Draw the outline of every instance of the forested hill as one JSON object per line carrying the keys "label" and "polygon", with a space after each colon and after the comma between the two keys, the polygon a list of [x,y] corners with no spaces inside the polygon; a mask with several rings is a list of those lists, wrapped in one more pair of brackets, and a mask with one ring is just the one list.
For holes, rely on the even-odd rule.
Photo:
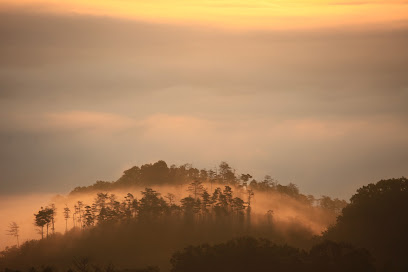
{"label": "forested hill", "polygon": [[165,161],[161,160],[156,162],[133,167],[124,171],[123,175],[116,181],[111,182],[107,181],[98,181],[92,185],[88,186],[77,187],[69,194],[86,193],[91,193],[136,187],[149,187],[161,185],[184,185],[189,184],[194,181],[199,181],[205,183],[210,183],[235,187],[244,187],[251,190],[265,192],[275,192],[287,195],[308,204],[312,205],[316,204],[324,208],[331,210],[337,214],[347,205],[346,201],[335,198],[334,200],[328,196],[323,196],[316,198],[312,195],[301,194],[296,184],[290,183],[284,186],[267,174],[262,181],[255,180],[251,174],[236,174],[236,171],[226,162],[222,162],[214,169],[209,170],[196,168],[189,164],[185,164],[180,166],[172,165],[169,167]]}
{"label": "forested hill", "polygon": [[[39,230],[41,240],[29,240],[19,245],[19,225],[13,221],[8,231],[16,240],[16,245],[0,251],[0,272],[34,271],[43,272],[103,272],[170,271],[174,272],[201,271],[304,271],[357,272],[408,271],[407,250],[408,230],[408,179],[404,177],[379,181],[358,189],[348,205],[336,212],[344,202],[324,197],[319,199],[301,194],[295,184],[281,185],[267,175],[263,181],[253,180],[250,174],[236,175],[234,170],[224,161],[213,171],[199,170],[188,165],[168,167],[164,161],[128,169],[117,182],[100,182],[88,187],[78,187],[62,202],[39,208],[33,218],[35,227]],[[116,195],[107,191],[132,187],[135,194]],[[313,225],[323,225],[325,232],[313,231]],[[332,217],[331,223],[323,222],[325,216]],[[64,228],[57,228],[55,224],[62,221]],[[177,197],[169,189],[181,191]],[[112,269],[112,264],[118,265],[116,269]],[[157,192],[151,185],[161,190]]]}

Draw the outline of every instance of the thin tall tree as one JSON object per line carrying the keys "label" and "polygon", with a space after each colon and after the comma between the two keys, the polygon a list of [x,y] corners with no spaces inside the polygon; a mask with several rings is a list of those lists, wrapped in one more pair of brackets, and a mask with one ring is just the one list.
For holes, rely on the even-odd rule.
{"label": "thin tall tree", "polygon": [[50,206],[48,209],[49,216],[51,220],[51,226],[52,234],[55,234],[55,220],[56,212],[56,208],[55,204],[51,204],[51,208]]}
{"label": "thin tall tree", "polygon": [[7,231],[7,235],[14,236],[17,240],[17,247],[19,247],[19,225],[15,222],[11,222],[9,225],[9,227]]}
{"label": "thin tall tree", "polygon": [[68,220],[70,217],[70,210],[67,205],[64,209],[64,216],[66,223],[66,233],[67,231],[67,224]]}
{"label": "thin tall tree", "polygon": [[188,191],[194,195],[194,199],[195,199],[203,193],[204,189],[204,187],[201,181],[197,180],[196,180],[189,184],[187,191]]}

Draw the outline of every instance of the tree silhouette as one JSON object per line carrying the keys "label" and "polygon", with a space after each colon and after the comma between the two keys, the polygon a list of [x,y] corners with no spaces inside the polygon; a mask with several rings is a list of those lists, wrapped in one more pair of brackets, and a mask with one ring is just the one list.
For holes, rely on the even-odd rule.
{"label": "tree silhouette", "polygon": [[137,201],[131,193],[129,193],[125,196],[125,200],[123,204],[124,206],[124,214],[127,220],[129,220],[135,216],[136,208],[134,205],[136,200],[136,204],[137,202]]}
{"label": "tree silhouette", "polygon": [[41,228],[41,232],[42,240],[44,237],[44,226],[46,226],[47,232],[46,234],[48,238],[48,234],[49,224],[50,224],[52,219],[51,220],[52,211],[51,209],[46,207],[46,208],[41,207],[41,208],[35,216],[35,225]]}
{"label": "tree silhouette", "polygon": [[[55,204],[51,204],[51,207],[48,208],[49,215],[51,222],[50,221],[51,225],[51,229],[53,234],[55,234],[55,220],[56,212],[56,208]],[[48,233],[47,234],[48,236]]]}
{"label": "tree silhouette", "polygon": [[371,258],[367,250],[355,248],[345,244],[330,242],[324,242],[313,247],[309,253],[290,246],[284,245],[276,245],[265,239],[258,239],[250,237],[242,237],[222,243],[214,245],[204,244],[197,246],[189,246],[184,249],[173,254],[171,261],[172,267],[171,272],[185,272],[190,271],[201,272],[208,271],[217,272],[232,271],[236,272],[259,271],[263,272],[272,271],[281,272],[298,271],[311,272],[319,271],[342,272],[346,271],[355,272],[370,272],[375,271]]}
{"label": "tree silhouette", "polygon": [[9,225],[7,232],[7,236],[8,235],[15,237],[17,241],[17,247],[19,247],[19,225],[15,222],[11,222]]}
{"label": "tree silhouette", "polygon": [[370,184],[357,190],[357,193],[351,197],[351,203],[343,209],[342,213],[337,219],[337,223],[326,231],[324,235],[327,239],[348,242],[366,248],[372,252],[380,266],[393,265],[395,271],[408,271],[408,260],[406,256],[408,241],[408,218],[407,214],[408,208],[408,179],[404,177],[397,179],[382,180],[374,184]]}
{"label": "tree silhouette", "polygon": [[219,179],[220,183],[235,184],[236,182],[236,178],[234,172],[233,172],[231,167],[225,162],[221,162],[219,166]]}
{"label": "tree silhouette", "polygon": [[142,218],[148,220],[153,220],[157,218],[164,213],[168,206],[164,199],[160,197],[160,193],[159,193],[154,190],[150,188],[146,188],[145,191],[141,192],[143,196],[140,200],[138,208],[138,214],[139,218]]}
{"label": "tree silhouette", "polygon": [[171,207],[174,203],[175,199],[175,195],[171,193],[168,193],[165,197],[167,199],[168,199],[169,204]]}
{"label": "tree silhouette", "polygon": [[66,206],[64,209],[63,216],[64,214],[64,218],[66,222],[66,233],[68,229],[67,228],[67,224],[68,220],[70,217],[70,209]]}
{"label": "tree silhouette", "polygon": [[201,181],[197,180],[196,180],[191,183],[190,183],[188,187],[188,191],[193,194],[194,198],[196,199],[203,193],[204,189],[204,187]]}
{"label": "tree silhouette", "polygon": [[247,188],[249,179],[253,177],[249,174],[242,174],[240,178],[242,182],[242,186],[246,189]]}
{"label": "tree silhouette", "polygon": [[87,205],[86,207],[85,205],[84,222],[84,227],[89,227],[93,226],[95,221],[95,217],[93,212],[91,206]]}
{"label": "tree silhouette", "polygon": [[82,218],[83,214],[83,207],[84,205],[82,201],[77,201],[77,205],[75,205],[75,213],[78,217],[77,220],[81,229],[83,226]]}

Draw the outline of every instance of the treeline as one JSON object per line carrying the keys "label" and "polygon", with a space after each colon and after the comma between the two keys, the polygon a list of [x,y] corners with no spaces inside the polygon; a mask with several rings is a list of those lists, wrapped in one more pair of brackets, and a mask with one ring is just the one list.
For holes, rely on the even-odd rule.
{"label": "treeline", "polygon": [[178,199],[171,193],[163,195],[151,188],[144,188],[139,199],[128,193],[121,200],[113,193],[97,193],[92,202],[77,201],[74,207],[65,207],[63,211],[66,225],[66,233],[62,235],[56,232],[53,224],[57,211],[51,207],[42,207],[34,216],[35,225],[39,227],[42,239],[25,242],[19,248],[11,247],[0,253],[0,268],[2,261],[8,267],[23,267],[30,265],[52,264],[61,268],[67,267],[74,256],[91,256],[98,263],[108,260],[126,267],[135,267],[135,265],[158,265],[162,267],[168,267],[169,256],[176,250],[190,244],[209,242],[219,242],[245,235],[268,238],[278,243],[287,243],[304,248],[309,247],[312,243],[313,233],[308,226],[298,221],[292,221],[284,223],[275,220],[271,209],[265,214],[255,214],[252,210],[252,202],[255,194],[252,190],[239,187],[234,189],[230,186],[217,187],[210,193],[201,181],[192,181],[187,188],[188,196]]}
{"label": "treeline", "polygon": [[[250,224],[251,206],[251,200],[255,194],[250,190],[245,190],[245,200],[235,195],[231,187],[227,185],[223,188],[217,187],[210,195],[200,180],[190,183],[188,188],[189,196],[182,198],[178,203],[174,194],[168,193],[164,196],[151,188],[147,188],[141,192],[142,196],[140,199],[135,198],[130,192],[120,202],[115,194],[101,193],[97,193],[94,202],[86,204],[82,201],[77,201],[71,214],[71,209],[67,207],[64,210],[64,217],[66,222],[72,218],[73,222],[73,226],[82,229],[90,228],[99,225],[119,223],[128,223],[132,221],[145,222],[165,222],[167,218],[184,220],[186,223],[197,224],[224,221],[228,221],[231,225],[239,226],[245,223],[248,228]],[[54,234],[54,225],[55,207],[42,207],[35,216],[35,225],[41,228],[42,238],[44,238],[44,229],[46,229],[48,238],[48,229],[51,228]]]}
{"label": "treeline", "polygon": [[[187,187],[188,195],[178,199],[171,192],[164,195],[147,186],[138,198],[129,193],[120,199],[117,195],[105,192],[97,192],[93,200],[77,201],[73,207],[63,208],[66,230],[64,235],[57,233],[54,226],[56,211],[55,206],[42,207],[34,216],[35,225],[40,228],[43,239],[25,242],[19,247],[12,247],[0,252],[0,269],[7,267],[24,269],[44,265],[52,271],[88,272],[114,271],[110,263],[118,264],[116,271],[158,271],[158,267],[163,270],[176,272],[189,271],[377,271],[408,271],[408,262],[406,257],[408,240],[408,180],[403,178],[384,180],[360,188],[351,198],[351,202],[340,211],[335,200],[321,198],[318,203],[307,202],[294,185],[282,186],[268,178],[261,182],[253,181],[251,175],[245,173],[236,184],[197,178],[190,180]],[[279,192],[306,204],[308,209],[321,211],[321,207],[340,213],[336,222],[321,235],[315,236],[305,224],[295,220],[284,224],[274,218],[274,212],[270,210],[264,214],[256,214],[252,209],[258,195],[272,196],[269,192]],[[85,271],[72,265],[72,260],[78,260],[77,256],[88,256],[98,267],[88,263]],[[13,226],[10,233],[18,239],[18,226]],[[293,196],[280,190],[296,192]],[[235,177],[234,171],[230,170],[228,176]],[[73,228],[68,229],[68,224],[71,219]],[[165,169],[163,162],[157,162]],[[215,189],[209,190],[213,185]]]}
{"label": "treeline", "polygon": [[98,181],[93,185],[81,187],[76,187],[70,194],[74,195],[80,193],[88,193],[104,191],[110,191],[118,189],[126,189],[134,187],[150,187],[158,185],[179,185],[188,184],[195,181],[211,184],[226,185],[236,188],[242,188],[258,192],[275,192],[287,195],[306,204],[319,206],[339,214],[343,208],[347,205],[346,201],[335,198],[333,199],[328,196],[324,196],[317,198],[312,195],[305,195],[301,193],[296,185],[292,183],[284,186],[267,174],[263,180],[259,181],[253,178],[252,174],[245,174],[237,175],[232,167],[227,162],[222,162],[214,169],[208,170],[195,168],[190,164],[185,164],[180,166],[172,165],[169,168],[165,161],[161,160],[152,164],[145,164],[140,167],[136,166],[124,171],[123,175],[116,181],[112,182],[104,181]]}

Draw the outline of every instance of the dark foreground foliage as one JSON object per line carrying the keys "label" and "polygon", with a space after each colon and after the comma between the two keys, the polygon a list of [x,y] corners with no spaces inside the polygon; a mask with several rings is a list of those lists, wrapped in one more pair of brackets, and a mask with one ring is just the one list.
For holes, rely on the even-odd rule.
{"label": "dark foreground foliage", "polygon": [[337,241],[344,241],[362,247],[369,249],[377,261],[377,266],[386,271],[408,271],[408,179],[403,177],[398,179],[381,180],[375,184],[370,184],[357,190],[356,194],[352,196],[350,204],[346,207],[338,218],[337,223],[324,234],[325,238]]}
{"label": "dark foreground foliage", "polygon": [[350,245],[326,241],[313,247],[309,252],[302,251],[296,248],[285,245],[276,245],[265,239],[257,239],[250,237],[243,237],[219,244],[213,245],[205,244],[197,246],[191,246],[174,254],[171,260],[172,266],[172,272],[185,272],[189,271],[202,272],[211,271],[216,272],[232,271],[236,272],[259,271],[272,271],[276,272],[285,271],[316,271],[345,272],[343,271],[356,272],[375,271],[371,257],[367,250],[361,249],[357,249]]}
{"label": "dark foreground foliage", "polygon": [[[215,245],[204,244],[197,246],[190,246],[181,251],[174,253],[170,261],[172,266],[171,272],[188,272],[192,271],[197,272],[229,272],[265,271],[282,272],[312,271],[327,272],[368,272],[375,271],[371,256],[366,249],[359,249],[347,244],[325,241],[315,246],[308,252],[297,248],[286,245],[277,245],[266,239],[257,239],[252,237],[246,236]],[[120,269],[111,264],[103,265],[97,265],[93,263],[87,258],[74,258],[68,269],[60,269],[50,266],[32,267],[26,272],[159,272],[160,268],[153,266],[137,269]],[[19,270],[15,270],[5,269],[4,272],[20,272]]]}

